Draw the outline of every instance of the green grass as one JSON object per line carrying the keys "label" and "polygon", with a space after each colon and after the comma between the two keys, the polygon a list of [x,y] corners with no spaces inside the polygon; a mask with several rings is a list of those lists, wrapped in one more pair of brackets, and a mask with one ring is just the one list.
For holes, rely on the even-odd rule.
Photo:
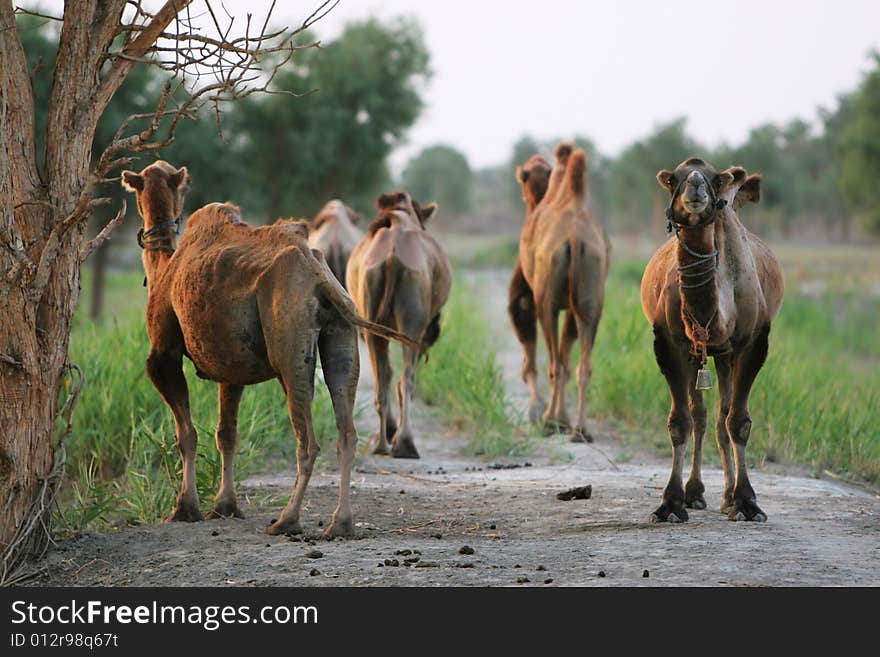
{"label": "green grass", "polygon": [[454,283],[450,299],[442,311],[440,340],[431,348],[429,361],[420,366],[417,379],[417,393],[426,403],[439,408],[446,418],[470,435],[468,449],[474,455],[495,456],[524,454],[530,450],[531,442],[526,435],[516,430],[511,420],[512,415],[495,352],[491,348],[490,329],[478,305],[461,280],[457,279]]}

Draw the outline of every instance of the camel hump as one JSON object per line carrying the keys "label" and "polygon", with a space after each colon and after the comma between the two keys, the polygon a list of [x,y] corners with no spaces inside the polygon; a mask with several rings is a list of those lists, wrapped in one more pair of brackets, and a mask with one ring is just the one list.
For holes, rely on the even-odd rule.
{"label": "camel hump", "polygon": [[583,149],[577,149],[570,154],[565,173],[565,187],[569,189],[573,195],[579,198],[584,198],[586,191],[587,156]]}

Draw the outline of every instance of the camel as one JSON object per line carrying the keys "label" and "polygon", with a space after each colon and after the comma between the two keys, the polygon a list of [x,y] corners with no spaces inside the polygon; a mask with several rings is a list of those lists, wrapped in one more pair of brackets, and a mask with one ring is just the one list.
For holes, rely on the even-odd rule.
{"label": "camel", "polygon": [[[604,302],[604,290],[610,259],[610,244],[602,226],[587,208],[586,152],[563,142],[556,149],[556,163],[548,179],[546,162],[534,156],[518,174],[527,207],[527,215],[520,239],[519,262],[523,281],[518,280],[516,271],[511,283],[510,312],[515,330],[524,348],[523,377],[530,389],[530,418],[536,420],[543,404],[537,392],[535,358],[535,319],[540,324],[550,357],[549,372],[552,394],[541,419],[548,431],[570,430],[572,442],[592,442],[592,437],[587,428],[587,391],[591,375],[591,354]],[[565,402],[565,386],[569,378],[569,360],[572,347],[576,339],[581,349],[577,375],[579,397],[577,421],[572,428],[568,418]],[[559,312],[565,310],[566,314],[561,340],[557,326]]]}
{"label": "camel", "polygon": [[364,232],[356,226],[361,220],[360,215],[339,200],[335,199],[328,202],[310,223],[309,246],[322,252],[330,268],[344,288],[346,284],[345,277],[346,267],[352,251],[364,236]]}
{"label": "camel", "polygon": [[[524,276],[521,262],[518,255],[508,292],[508,314],[524,353],[521,374],[528,388],[530,397],[528,416],[531,424],[538,424],[546,408],[546,403],[539,393],[537,382],[537,363],[536,359],[537,327],[533,292]],[[524,165],[516,167],[516,182],[521,185],[527,216],[531,214],[544,197],[548,188],[552,167],[541,155],[534,155]]]}
{"label": "camel", "polygon": [[[673,171],[661,170],[656,178],[672,197],[666,213],[673,236],[657,250],[647,265],[641,284],[641,299],[644,314],[653,327],[655,358],[668,384],[672,402],[667,424],[673,448],[672,472],[658,508],[651,515],[652,522],[679,522],[688,520],[687,508],[706,509],[701,475],[702,442],[708,417],[701,390],[711,386],[711,374],[703,368],[710,355],[714,360],[719,386],[719,405],[716,426],[716,437],[726,480],[721,511],[731,520],[766,521],[767,515],[759,508],[746,468],[746,448],[751,428],[748,401],[753,383],[767,356],[770,327],[780,308],[785,287],[780,263],[767,245],[745,228],[736,213],[743,205],[760,201],[761,176],[736,166],[719,173],[701,158],[691,157]],[[694,444],[692,467],[686,486],[682,488],[682,473],[687,437],[693,431]]]}
{"label": "camel", "polygon": [[134,192],[144,225],[138,236],[148,289],[147,324],[151,347],[146,366],[147,374],[175,417],[177,443],[183,463],[183,483],[170,521],[202,521],[196,484],[196,432],[190,414],[188,390],[181,363],[184,355],[194,363],[199,376],[219,383],[219,420],[215,437],[222,459],[221,482],[210,517],[243,517],[236,500],[233,469],[237,440],[237,413],[244,386],[278,378],[287,396],[290,417],[297,439],[297,477],[290,501],[277,520],[266,528],[268,534],[300,533],[299,517],[305,491],[319,450],[311,418],[316,352],[320,354],[324,377],[333,402],[339,436],[337,451],[340,468],[339,500],[326,536],[350,536],[354,530],[348,489],[357,436],[352,419],[359,370],[356,326],[387,339],[401,340],[416,349],[419,345],[390,329],[363,320],[319,253],[308,248],[306,223],[289,221],[254,228],[241,220],[239,209],[230,203],[212,203],[197,210],[189,218],[178,245],[177,238],[184,196],[190,185],[190,173],[159,160],[139,172],[123,171],[122,186]]}
{"label": "camel", "polygon": [[[377,202],[379,214],[369,227],[367,234],[351,255],[346,274],[348,288],[360,313],[371,321],[393,328],[427,347],[435,343],[440,334],[440,312],[449,295],[451,284],[451,269],[449,261],[441,246],[425,231],[425,224],[437,211],[436,203],[421,206],[404,191],[381,195]],[[388,341],[380,335],[365,335],[375,381],[375,407],[379,417],[379,429],[374,454],[390,454],[397,458],[419,458],[412,431],[411,404],[415,389],[415,371],[420,352],[408,345],[403,346],[403,372],[397,386],[397,396],[400,409],[400,426],[396,423],[389,405],[389,389],[393,374],[388,355]]]}

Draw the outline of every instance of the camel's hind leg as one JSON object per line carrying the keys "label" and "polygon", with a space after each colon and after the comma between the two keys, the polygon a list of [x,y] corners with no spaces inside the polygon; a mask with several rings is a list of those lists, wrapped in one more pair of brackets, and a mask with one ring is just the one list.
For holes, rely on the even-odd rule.
{"label": "camel's hind leg", "polygon": [[318,343],[324,378],[332,400],[338,433],[337,452],[340,478],[338,503],[330,524],[324,532],[327,537],[341,536],[346,537],[353,535],[353,521],[350,498],[350,479],[358,438],[353,419],[355,399],[359,372],[359,362],[356,332],[346,322],[338,321],[329,324],[322,328]]}
{"label": "camel's hind leg", "polygon": [[730,411],[726,421],[727,430],[733,444],[734,460],[736,468],[736,480],[733,493],[733,502],[727,514],[729,520],[766,521],[767,516],[757,505],[756,496],[748,477],[745,454],[752,424],[749,412],[748,401],[752,385],[767,356],[769,325],[760,330],[754,341],[750,346],[734,357],[732,396]]}
{"label": "camel's hind leg", "polygon": [[397,427],[392,419],[392,415],[389,403],[389,393],[393,372],[389,357],[387,340],[368,333],[366,338],[374,379],[374,406],[379,418],[379,429],[373,454],[387,455],[391,453],[389,430]]}
{"label": "camel's hind leg", "polygon": [[147,360],[147,371],[150,379],[163,398],[173,414],[176,426],[176,440],[183,463],[183,481],[174,512],[165,521],[183,521],[190,522],[204,520],[199,507],[199,500],[196,482],[196,463],[197,433],[191,419],[187,384],[182,368],[182,355],[162,353],[152,351]]}
{"label": "camel's hind leg", "polygon": [[673,462],[669,481],[662,495],[661,505],[651,514],[650,520],[654,522],[679,522],[688,520],[688,514],[685,508],[685,494],[682,484],[682,475],[687,439],[693,428],[693,421],[688,404],[688,390],[695,385],[695,368],[689,362],[687,354],[673,346],[668,338],[656,328],[654,346],[656,360],[668,384],[672,399],[667,425],[673,450]]}
{"label": "camel's hind leg", "polygon": [[705,489],[701,477],[702,446],[707,423],[707,413],[702,391],[694,387],[689,388],[689,408],[693,421],[693,449],[691,473],[685,487],[685,502],[687,507],[699,510],[705,509],[707,505],[704,498]]}
{"label": "camel's hind leg", "polygon": [[523,359],[521,371],[522,377],[528,388],[530,397],[528,414],[529,420],[532,424],[537,424],[547,407],[546,403],[539,393],[537,383],[537,363],[536,358],[537,324],[534,297],[532,290],[524,276],[521,265],[518,261],[509,285],[509,296],[508,313],[516,335],[523,349]]}
{"label": "camel's hind leg", "polygon": [[591,357],[601,310],[591,309],[584,313],[575,314],[577,334],[580,350],[577,374],[578,392],[578,418],[571,437],[572,442],[593,442],[593,439],[587,428],[587,405],[588,389],[592,374]]}
{"label": "camel's hind leg", "polygon": [[300,514],[304,496],[319,449],[314,433],[311,412],[314,390],[314,378],[316,359],[317,330],[305,328],[293,333],[285,344],[272,350],[269,354],[280,351],[284,353],[283,363],[280,368],[280,378],[287,397],[289,413],[297,439],[297,475],[295,485],[288,503],[277,520],[266,528],[268,534],[292,534],[301,533]]}
{"label": "camel's hind leg", "polygon": [[570,428],[570,424],[565,406],[565,385],[568,379],[567,365],[562,357],[558,332],[558,311],[553,305],[551,294],[536,298],[537,312],[539,321],[543,332],[550,360],[548,370],[551,386],[551,395],[549,403],[543,417],[546,432],[560,431],[566,431]]}
{"label": "camel's hind leg", "polygon": [[218,391],[219,417],[215,438],[217,447],[221,454],[222,468],[220,488],[215,498],[214,508],[208,518],[245,518],[237,504],[234,477],[234,462],[238,441],[237,420],[239,406],[244,387],[240,385],[220,383]]}

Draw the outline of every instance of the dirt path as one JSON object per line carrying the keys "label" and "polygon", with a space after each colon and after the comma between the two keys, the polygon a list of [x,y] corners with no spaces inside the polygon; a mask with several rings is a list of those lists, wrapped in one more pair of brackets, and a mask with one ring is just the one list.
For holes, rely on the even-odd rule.
{"label": "dirt path", "polygon": [[[752,480],[769,523],[729,523],[717,511],[723,479],[718,468],[704,468],[709,510],[691,512],[691,521],[682,525],[653,525],[647,522],[669,473],[668,457],[649,451],[634,453],[600,425],[594,425],[595,445],[571,445],[561,437],[548,438],[547,454],[557,454],[555,461],[544,456],[502,461],[509,469],[462,455],[464,437],[448,430],[432,410],[417,405],[416,425],[420,462],[361,456],[355,468],[353,497],[358,539],[326,542],[319,535],[335,504],[337,475],[330,469],[312,479],[304,512],[305,540],[265,536],[260,531],[286,499],[294,480],[293,469],[249,479],[240,489],[247,499],[247,519],[128,528],[111,534],[95,534],[62,543],[47,559],[48,575],[36,584],[87,585],[403,585],[420,586],[443,585],[880,585],[880,496],[869,490],[788,472],[755,471]],[[505,379],[514,400],[522,406],[526,392],[519,378],[519,350],[503,313],[506,277],[501,271],[468,274],[486,300],[497,336]],[[557,491],[592,484],[591,500],[557,501]],[[369,397],[371,380],[365,357],[362,392]],[[360,429],[364,435],[373,430],[373,413],[366,413]],[[307,556],[316,549],[321,557]]]}

